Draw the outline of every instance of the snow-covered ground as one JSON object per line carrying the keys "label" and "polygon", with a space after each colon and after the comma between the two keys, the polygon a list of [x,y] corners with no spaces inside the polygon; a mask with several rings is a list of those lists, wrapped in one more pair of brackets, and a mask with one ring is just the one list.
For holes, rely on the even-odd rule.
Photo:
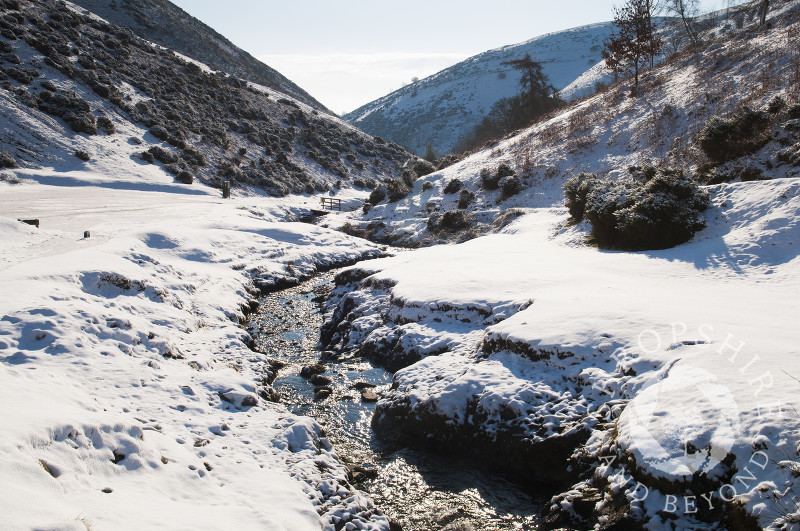
{"label": "snow-covered ground", "polygon": [[[582,227],[567,228],[563,209],[535,209],[500,233],[457,245],[436,246],[354,266],[362,271],[361,288],[345,297],[357,302],[350,332],[353,344],[397,345],[398,354],[414,349],[425,358],[396,374],[393,388],[378,409],[390,417],[400,410],[411,418],[434,415],[448,421],[453,431],[465,424],[474,439],[501,434],[509,421],[522,423],[521,435],[534,440],[615,421],[604,404],[631,402],[617,421],[615,434],[595,430],[588,446],[614,443],[615,482],[624,477],[618,456],[629,456],[643,483],[651,486],[650,496],[631,511],[645,511],[656,527],[665,523],[655,514],[679,500],[674,516],[686,516],[684,494],[700,505],[700,495],[714,493],[714,504],[734,496],[765,524],[775,519],[771,497],[794,487],[800,417],[797,413],[800,370],[796,320],[800,312],[800,223],[800,179],[791,178],[725,185],[712,189],[713,208],[707,213],[708,227],[689,243],[670,250],[634,253],[606,252],[575,243]],[[717,481],[700,493],[691,483],[693,472],[706,473]],[[670,482],[674,490],[657,491],[655,477]],[[635,480],[622,489],[634,490]],[[788,512],[798,511],[793,501]]]}
{"label": "snow-covered ground", "polygon": [[[238,324],[254,278],[268,282],[311,273],[319,267],[379,253],[374,245],[305,223],[285,222],[301,210],[317,206],[309,197],[281,201],[260,197],[223,200],[218,191],[198,185],[182,186],[156,168],[137,165],[123,150],[77,168],[4,171],[8,181],[21,180],[21,184],[0,183],[0,467],[0,527],[7,529],[112,529],[143,528],[332,529],[338,519],[351,520],[362,529],[388,527],[385,517],[372,515],[372,503],[347,484],[345,469],[318,424],[307,418],[293,416],[281,405],[268,401],[267,360],[247,347],[249,336]],[[40,228],[20,223],[16,218],[39,218]]]}

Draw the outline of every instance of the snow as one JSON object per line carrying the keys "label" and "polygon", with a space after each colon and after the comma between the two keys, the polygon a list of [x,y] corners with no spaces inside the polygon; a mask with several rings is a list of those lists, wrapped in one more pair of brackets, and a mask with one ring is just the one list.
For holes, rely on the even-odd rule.
{"label": "snow", "polygon": [[[301,196],[284,200],[239,197],[223,201],[218,190],[177,184],[162,171],[134,163],[123,148],[74,169],[23,169],[10,171],[22,184],[0,183],[0,388],[0,486],[4,529],[160,528],[181,529],[203,528],[330,529],[348,513],[359,529],[386,529],[389,522],[374,513],[371,502],[347,484],[345,469],[317,423],[258,397],[266,359],[246,347],[248,336],[238,324],[251,280],[312,273],[318,267],[376,252],[375,246],[313,225],[286,221],[316,202]],[[40,229],[18,222],[16,218],[39,218]]]}
{"label": "snow", "polygon": [[[800,260],[797,246],[800,242],[800,179],[792,178],[723,185],[711,189],[714,206],[707,214],[708,227],[691,242],[670,250],[634,253],[606,252],[575,244],[562,209],[539,208],[518,219],[502,234],[490,235],[461,244],[427,248],[371,262],[363,266],[370,286],[384,286],[392,302],[388,312],[376,296],[370,312],[387,314],[389,322],[370,331],[367,339],[390,333],[411,338],[414,345],[446,338],[445,352],[424,359],[397,373],[389,400],[409,399],[412,405],[464,424],[470,403],[474,404],[490,418],[480,429],[491,430],[492,419],[500,419],[504,409],[516,410],[531,424],[529,436],[537,438],[540,425],[549,433],[558,433],[613,399],[631,400],[618,421],[616,445],[650,476],[684,483],[697,471],[710,472],[731,452],[737,469],[742,472],[758,448],[771,457],[769,466],[750,469],[758,480],[736,484],[737,494],[754,512],[761,498],[756,488],[763,481],[792,486],[794,477],[773,463],[783,456],[796,455],[800,422],[795,414],[798,365],[795,318],[800,314]],[[486,346],[501,339],[504,345],[522,345],[540,357]],[[472,319],[460,328],[447,318],[453,308]],[[652,515],[664,508],[654,495],[646,509]],[[698,452],[685,456],[686,440],[696,445]]]}
{"label": "snow", "polygon": [[451,152],[458,141],[475,127],[499,99],[517,94],[519,89],[519,74],[502,62],[522,58],[526,53],[542,64],[543,71],[557,89],[564,88],[600,59],[603,40],[611,33],[612,23],[599,23],[536,37],[526,42],[506,46],[484,52],[426,78],[413,83],[344,115],[345,120],[372,134],[381,136],[406,146],[421,156],[430,144],[440,154]]}

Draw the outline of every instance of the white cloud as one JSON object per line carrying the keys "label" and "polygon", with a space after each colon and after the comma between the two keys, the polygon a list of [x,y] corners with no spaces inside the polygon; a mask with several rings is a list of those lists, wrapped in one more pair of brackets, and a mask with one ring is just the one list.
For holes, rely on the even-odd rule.
{"label": "white cloud", "polygon": [[262,55],[257,57],[286,76],[335,112],[342,113],[351,111],[360,106],[389,93],[410,82],[413,77],[425,78],[468,57],[464,54],[450,53],[421,53],[387,52],[383,53],[331,53],[310,55],[302,54]]}

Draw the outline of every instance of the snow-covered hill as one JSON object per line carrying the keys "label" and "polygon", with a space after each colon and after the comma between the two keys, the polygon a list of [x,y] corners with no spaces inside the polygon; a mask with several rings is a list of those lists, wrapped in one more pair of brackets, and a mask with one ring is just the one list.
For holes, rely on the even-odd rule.
{"label": "snow-covered hill", "polygon": [[501,62],[523,58],[527,54],[543,65],[543,70],[557,90],[566,87],[585,71],[600,61],[603,42],[611,33],[613,25],[609,22],[591,25],[541,36],[522,43],[502,47],[476,55],[438,73],[413,83],[344,115],[344,119],[365,131],[403,145],[420,155],[424,154],[427,145],[432,145],[439,155],[450,152],[458,140],[473,129],[488,112],[493,104],[501,98],[512,96],[518,92],[519,73]]}
{"label": "snow-covered hill", "polygon": [[234,45],[229,40],[167,0],[76,0],[74,3],[119,26],[132,29],[134,33],[146,39],[179,52],[227,73],[270,88],[286,94],[319,110],[330,113],[327,109],[304,90],[275,70]]}
{"label": "snow-covered hill", "polygon": [[134,138],[118,138],[122,142],[140,145],[132,160],[158,165],[184,182],[196,178],[217,187],[223,179],[231,182],[234,190],[250,188],[276,195],[320,192],[358,181],[361,186],[401,174],[411,154],[397,145],[377,140],[336,118],[274,89],[248,82],[134,35],[130,30],[107,22],[69,3],[20,1],[0,19],[3,37],[0,41],[0,81],[2,85],[0,113],[6,123],[0,135],[0,151],[6,151],[22,166],[55,165],[74,162],[77,149],[85,159],[103,155],[101,137],[112,136],[124,123],[145,126],[146,132]]}
{"label": "snow-covered hill", "polygon": [[[684,51],[645,75],[639,97],[630,97],[630,81],[621,82],[443,170],[418,180],[405,200],[379,203],[363,215],[346,214],[347,230],[410,244],[445,243],[358,266],[340,275],[341,286],[328,309],[330,347],[347,355],[366,355],[401,369],[377,408],[373,426],[402,440],[476,456],[526,478],[565,488],[549,507],[545,528],[596,529],[797,529],[800,456],[798,404],[800,353],[792,336],[800,305],[794,294],[800,287],[800,86],[798,48],[785,45],[800,33],[800,2],[794,0],[774,5],[765,28],[756,24],[756,1],[735,11],[728,27],[708,27],[701,50]],[[627,252],[601,250],[588,243],[588,223],[571,224],[563,203],[566,178],[588,171],[613,179],[642,164],[679,168],[717,184],[706,187],[712,203],[704,215],[706,227],[687,243],[661,251]],[[713,117],[756,116],[766,124],[762,140],[748,153],[723,163],[710,160],[698,146],[698,133]],[[483,184],[501,168],[517,184],[506,193]]]}

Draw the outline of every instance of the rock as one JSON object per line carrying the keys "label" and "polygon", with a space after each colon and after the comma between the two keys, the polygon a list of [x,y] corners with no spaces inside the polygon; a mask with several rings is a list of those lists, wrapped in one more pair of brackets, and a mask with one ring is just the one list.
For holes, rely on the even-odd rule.
{"label": "rock", "polygon": [[328,377],[316,374],[309,379],[311,383],[316,386],[323,387],[328,385],[332,383],[332,379]]}
{"label": "rock", "polygon": [[325,399],[331,395],[332,391],[329,387],[323,387],[316,390],[314,396],[314,401],[320,401]]}
{"label": "rock", "polygon": [[359,381],[354,383],[351,387],[352,389],[361,390],[371,388],[375,388],[376,386],[377,385],[367,382]]}
{"label": "rock", "polygon": [[300,375],[305,378],[310,378],[314,375],[323,373],[326,369],[324,365],[320,364],[313,364],[315,365],[306,366],[301,369]]}
{"label": "rock", "polygon": [[375,402],[379,399],[379,395],[375,393],[375,392],[368,389],[365,389],[362,393],[362,400],[365,402]]}

